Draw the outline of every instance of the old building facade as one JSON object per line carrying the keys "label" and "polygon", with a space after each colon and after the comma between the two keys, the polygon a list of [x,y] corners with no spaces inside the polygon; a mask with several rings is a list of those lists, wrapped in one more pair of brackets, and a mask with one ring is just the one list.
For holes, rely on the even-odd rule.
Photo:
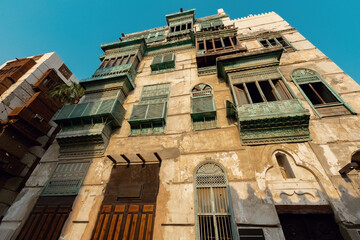
{"label": "old building facade", "polygon": [[55,52],[9,61],[0,66],[0,157],[0,219],[3,217],[17,195],[24,185],[46,150],[52,143],[60,129],[52,119],[58,110],[62,108],[63,103],[48,97],[49,90],[57,84],[66,83],[78,80],[71,72]]}
{"label": "old building facade", "polygon": [[359,239],[360,221],[359,178],[358,173],[360,129],[359,112],[360,86],[276,13],[272,12],[233,20],[221,8],[216,15],[195,19],[193,9],[166,15],[166,26],[131,34],[123,34],[119,41],[101,45],[104,54],[100,56],[101,64],[92,77],[81,81],[87,92],[79,104],[64,106],[54,120],[62,128],[56,139],[45,154],[0,225],[1,239],[182,239]]}

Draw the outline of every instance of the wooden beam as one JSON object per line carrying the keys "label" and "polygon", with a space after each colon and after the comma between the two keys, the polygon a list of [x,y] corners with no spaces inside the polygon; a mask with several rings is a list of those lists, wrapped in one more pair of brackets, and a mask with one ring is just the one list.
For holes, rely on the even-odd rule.
{"label": "wooden beam", "polygon": [[143,168],[144,166],[146,161],[145,160],[142,156],[141,154],[136,154],[139,159],[141,159],[141,160],[143,163]]}
{"label": "wooden beam", "polygon": [[127,166],[128,168],[130,164],[130,161],[126,156],[125,154],[121,154],[121,157],[128,163]]}
{"label": "wooden beam", "polygon": [[159,166],[161,166],[162,160],[158,153],[156,151],[154,154],[156,158],[157,158],[159,162]]}

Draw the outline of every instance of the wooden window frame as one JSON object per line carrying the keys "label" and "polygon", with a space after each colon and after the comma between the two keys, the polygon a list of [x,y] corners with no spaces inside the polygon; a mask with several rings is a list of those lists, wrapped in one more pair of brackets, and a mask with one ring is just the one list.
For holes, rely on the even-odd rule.
{"label": "wooden window frame", "polygon": [[[278,36],[274,37],[262,38],[258,39],[258,41],[260,44],[262,48],[269,48],[278,47],[282,47],[285,52],[289,52],[296,51],[296,49],[285,37],[281,36]],[[283,46],[283,44],[277,39],[281,39],[280,38],[287,44],[287,46]],[[270,42],[271,40],[275,41],[275,45]],[[266,46],[261,42],[265,41],[267,45],[268,46]]]}
{"label": "wooden window frame", "polygon": [[[262,102],[273,102],[268,100],[268,98],[264,93],[259,83],[260,82],[268,82],[272,89],[273,93],[274,96],[276,100],[274,101],[280,101],[293,99],[295,98],[291,92],[285,81],[281,78],[273,78],[275,79],[259,80],[261,81],[256,80],[253,82],[245,82],[238,84],[233,84],[234,90],[233,89],[234,95],[233,93],[236,104],[239,106],[246,104],[251,104],[262,103],[258,102],[254,103],[253,99],[251,96],[251,92],[247,89],[247,84],[254,83],[263,101]],[[240,86],[238,85],[242,85],[246,97],[248,101],[247,103],[241,103],[241,98],[239,93],[239,89],[241,89],[236,86]],[[282,97],[278,90],[275,86],[274,81],[277,81],[281,87],[283,90],[283,94],[287,96],[286,100]]]}
{"label": "wooden window frame", "polygon": [[[357,114],[354,109],[343,100],[332,88],[317,72],[311,69],[303,68],[298,68],[293,71],[290,75],[293,81],[305,99],[314,111],[320,118],[324,117],[328,117],[320,113],[318,109],[328,107],[343,106],[348,110],[350,114]],[[301,85],[310,84],[312,83],[322,83],[325,88],[337,99],[338,103],[313,104],[312,102],[304,91]],[[316,80],[306,81],[308,82],[299,83],[297,78],[293,75],[298,71],[307,71],[311,72]],[[316,91],[313,93],[319,95],[314,88],[311,89]],[[334,115],[328,115],[331,116],[335,116],[336,114]],[[338,115],[342,115],[344,114],[340,114]]]}

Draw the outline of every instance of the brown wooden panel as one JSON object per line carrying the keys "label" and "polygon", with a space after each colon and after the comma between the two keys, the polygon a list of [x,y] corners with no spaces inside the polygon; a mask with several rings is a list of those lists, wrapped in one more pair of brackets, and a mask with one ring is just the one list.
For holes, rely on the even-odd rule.
{"label": "brown wooden panel", "polygon": [[104,205],[102,208],[102,212],[111,212],[111,210],[112,206],[110,205]]}
{"label": "brown wooden panel", "polygon": [[20,240],[26,239],[25,238],[26,234],[28,233],[31,226],[35,218],[35,215],[30,215],[30,216],[27,221],[27,222],[23,228],[20,234],[17,239]]}
{"label": "brown wooden panel", "polygon": [[42,206],[36,205],[34,208],[24,226],[17,238],[19,240],[33,240],[58,239],[60,235],[63,226],[68,216],[70,210],[70,206],[59,206],[61,207],[53,206]]}
{"label": "brown wooden panel", "polygon": [[115,212],[124,212],[125,210],[125,205],[116,205],[114,211]]}
{"label": "brown wooden panel", "polygon": [[8,116],[9,118],[14,119],[21,119],[39,131],[43,134],[47,134],[51,128],[51,126],[45,121],[40,118],[38,118],[35,112],[24,106],[25,107],[18,107],[13,110]]}
{"label": "brown wooden panel", "polygon": [[40,80],[33,85],[34,90],[41,91],[45,93],[46,93],[57,84],[61,84],[64,83],[58,75],[54,69],[50,69],[39,79]]}
{"label": "brown wooden panel", "polygon": [[48,214],[47,214],[40,215],[41,218],[38,224],[39,226],[37,227],[32,235],[32,236],[31,240],[37,240],[38,238],[38,236],[48,216]]}
{"label": "brown wooden panel", "polygon": [[30,239],[33,234],[33,232],[34,232],[37,225],[41,217],[41,215],[39,214],[35,214],[35,216],[27,233],[26,234],[24,239],[28,239],[26,240]]}
{"label": "brown wooden panel", "polygon": [[40,92],[36,92],[26,104],[25,107],[29,108],[34,113],[39,115],[47,121],[47,122],[51,120],[56,112],[58,111],[59,107],[57,106],[48,98],[42,93]]}
{"label": "brown wooden panel", "polygon": [[42,228],[38,237],[38,239],[43,239],[48,230],[51,223],[54,217],[54,215],[52,214],[50,215],[49,213],[48,216]]}
{"label": "brown wooden panel", "polygon": [[139,205],[130,205],[128,211],[130,213],[139,212]]}
{"label": "brown wooden panel", "polygon": [[153,215],[151,214],[149,214],[148,217],[147,225],[146,230],[146,236],[145,240],[150,240],[152,235],[152,229],[153,225],[152,223],[153,219]]}
{"label": "brown wooden panel", "polygon": [[115,230],[114,239],[118,240],[119,239],[121,226],[122,224],[123,216],[121,213],[119,216]]}
{"label": "brown wooden panel", "polygon": [[98,239],[100,234],[101,228],[103,222],[104,216],[102,213],[99,217],[98,221],[97,222],[95,233],[93,239]]}
{"label": "brown wooden panel", "polygon": [[144,238],[144,233],[146,221],[146,216],[144,213],[141,218],[141,220],[139,232],[139,236],[138,240],[143,240]]}
{"label": "brown wooden panel", "polygon": [[112,237],[115,231],[114,231],[116,226],[116,222],[118,217],[118,215],[112,215],[111,223],[110,226],[108,235],[107,239],[110,240],[112,240]]}
{"label": "brown wooden panel", "polygon": [[154,210],[154,205],[144,205],[143,208],[143,212],[145,213],[149,212],[153,212]]}
{"label": "brown wooden panel", "polygon": [[129,240],[134,240],[136,227],[137,227],[137,223],[138,215],[136,214],[134,214],[132,220],[130,233],[130,237]]}
{"label": "brown wooden panel", "polygon": [[72,73],[64,63],[59,69],[60,73],[67,79],[69,79],[72,75]]}
{"label": "brown wooden panel", "polygon": [[131,222],[131,218],[132,216],[133,215],[129,214],[126,217],[126,221],[124,230],[123,237],[122,239],[125,240],[127,240],[129,234],[129,230]]}
{"label": "brown wooden panel", "polygon": [[60,215],[60,219],[53,234],[52,239],[53,240],[58,240],[59,237],[63,226],[67,218],[67,215],[65,214],[60,214],[62,215],[58,214]]}
{"label": "brown wooden panel", "polygon": [[111,214],[105,214],[103,225],[101,230],[101,234],[100,235],[99,240],[103,240],[106,234],[107,226],[108,228],[108,223],[110,215]]}

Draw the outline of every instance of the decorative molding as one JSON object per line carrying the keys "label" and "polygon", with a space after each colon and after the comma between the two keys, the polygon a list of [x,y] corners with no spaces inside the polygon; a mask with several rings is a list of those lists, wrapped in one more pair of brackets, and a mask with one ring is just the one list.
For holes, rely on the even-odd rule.
{"label": "decorative molding", "polygon": [[310,115],[309,111],[304,108],[303,107],[298,99],[287,100],[261,103],[241,105],[243,106],[237,106],[237,115],[239,124],[241,140],[244,145],[255,145],[286,142],[299,142],[310,141],[309,122]]}

